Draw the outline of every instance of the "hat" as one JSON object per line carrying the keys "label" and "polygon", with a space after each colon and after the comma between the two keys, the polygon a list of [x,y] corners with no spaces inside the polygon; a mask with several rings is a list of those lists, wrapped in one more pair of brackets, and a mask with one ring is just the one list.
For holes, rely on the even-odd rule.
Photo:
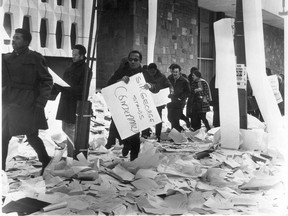
{"label": "hat", "polygon": [[157,65],[155,63],[151,63],[148,65],[148,69],[156,69],[157,71]]}

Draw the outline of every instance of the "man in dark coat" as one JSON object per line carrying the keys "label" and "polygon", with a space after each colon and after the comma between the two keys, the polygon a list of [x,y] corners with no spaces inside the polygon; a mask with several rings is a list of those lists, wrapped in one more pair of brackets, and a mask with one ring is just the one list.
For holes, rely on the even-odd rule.
{"label": "man in dark coat", "polygon": [[50,95],[53,83],[52,77],[48,71],[45,61],[42,55],[34,51],[30,51],[28,47],[32,39],[31,33],[23,29],[16,29],[13,37],[12,44],[14,51],[3,56],[2,81],[2,169],[5,170],[7,164],[5,164],[8,151],[9,142],[12,136],[19,135],[26,135],[28,141],[38,155],[39,161],[42,162],[42,169],[41,174],[43,174],[44,169],[50,161],[50,157],[48,155],[43,142],[38,135],[38,129],[48,129],[47,121],[45,117],[44,108]]}
{"label": "man in dark coat", "polygon": [[[130,82],[129,81],[129,77],[130,77],[138,73],[142,72],[141,62],[142,60],[142,55],[139,51],[135,50],[132,50],[128,55],[128,61],[129,62],[125,63],[124,67],[119,67],[111,77],[108,82],[108,86],[120,81],[124,81],[126,83]],[[132,161],[137,158],[140,150],[140,138],[139,133],[133,135],[123,140],[121,140],[120,136],[113,120],[113,118],[110,125],[109,134],[109,136],[107,141],[106,148],[111,148],[116,137],[124,146],[122,150],[122,154],[123,156],[127,156],[130,150],[130,160]]]}
{"label": "man in dark coat", "polygon": [[[84,80],[86,69],[86,64],[85,59],[86,49],[84,46],[77,44],[79,45],[75,45],[72,51],[72,59],[73,63],[65,70],[64,74],[63,79],[66,83],[70,85],[70,87],[66,87],[56,86],[59,91],[61,91],[61,95],[57,112],[56,117],[57,120],[62,120],[62,130],[66,133],[67,137],[67,156],[71,157],[75,157],[74,152],[74,143],[75,131],[76,117],[77,101],[81,101],[83,92],[84,84]],[[92,72],[93,71],[89,70],[89,76],[88,74],[89,84],[90,84],[92,76]]]}
{"label": "man in dark coat", "polygon": [[[171,93],[172,92],[174,91],[172,85],[166,76],[160,72],[155,63],[150,63],[147,68],[148,70],[143,73],[146,82],[147,82],[144,87],[146,87],[153,93],[157,93],[162,89],[169,87]],[[160,139],[162,127],[162,121],[155,126],[155,133],[157,141],[160,142]],[[149,128],[142,131],[142,137],[146,138],[150,136],[150,128]],[[163,106],[156,107],[160,117],[162,120],[162,111],[165,107],[165,105],[161,105]]]}
{"label": "man in dark coat", "polygon": [[174,93],[170,95],[171,99],[171,102],[167,104],[168,114],[168,119],[171,124],[172,128],[174,128],[180,132],[184,129],[181,127],[179,122],[181,117],[182,116],[184,107],[185,107],[186,101],[190,93],[190,88],[189,81],[181,75],[181,68],[179,65],[175,64],[172,68],[172,75],[169,80],[173,87],[174,91]]}
{"label": "man in dark coat", "polygon": [[[182,113],[180,119],[181,120],[183,120],[186,124],[187,128],[190,128],[191,125],[188,117],[183,114],[185,113]],[[172,68],[176,65],[178,64],[173,63],[169,66],[169,70],[171,74],[168,76],[168,80],[171,81],[173,81],[174,80],[172,72]],[[187,77],[187,75],[181,72],[181,76],[188,80],[188,82],[189,80],[190,82],[189,77]],[[183,131],[183,128],[182,129]]]}

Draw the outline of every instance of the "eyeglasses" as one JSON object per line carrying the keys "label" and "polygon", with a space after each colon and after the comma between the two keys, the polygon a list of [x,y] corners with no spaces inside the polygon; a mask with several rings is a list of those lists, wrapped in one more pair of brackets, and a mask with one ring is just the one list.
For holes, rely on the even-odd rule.
{"label": "eyeglasses", "polygon": [[140,60],[136,58],[128,58],[128,59],[131,63],[132,61],[137,62]]}

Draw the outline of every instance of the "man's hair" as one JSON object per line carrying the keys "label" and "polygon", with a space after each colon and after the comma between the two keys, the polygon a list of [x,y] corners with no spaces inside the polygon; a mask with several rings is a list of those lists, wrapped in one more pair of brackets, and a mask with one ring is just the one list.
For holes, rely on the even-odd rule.
{"label": "man's hair", "polygon": [[176,64],[174,64],[171,69],[172,69],[172,71],[177,68],[178,68],[181,73],[181,69],[180,65]]}
{"label": "man's hair", "polygon": [[136,50],[133,50],[129,52],[128,57],[129,58],[132,53],[134,53],[139,54],[139,58],[141,62],[142,60],[142,55],[140,51]]}
{"label": "man's hair", "polygon": [[197,67],[193,67],[190,69],[190,73],[192,73],[197,70],[199,69]]}
{"label": "man's hair", "polygon": [[202,76],[201,72],[199,70],[195,70],[194,72],[193,70],[193,74],[197,77],[201,78]]}
{"label": "man's hair", "polygon": [[82,45],[78,44],[74,46],[73,49],[78,49],[79,50],[79,54],[85,56],[86,52],[86,48]]}
{"label": "man's hair", "polygon": [[169,67],[169,69],[172,69],[175,64],[176,63],[172,63]]}
{"label": "man's hair", "polygon": [[23,39],[28,42],[28,46],[29,45],[32,39],[32,36],[30,32],[25,29],[21,28],[17,28],[15,31],[15,33],[19,33],[22,34]]}
{"label": "man's hair", "polygon": [[156,69],[157,71],[157,65],[155,63],[151,63],[148,65],[148,69]]}

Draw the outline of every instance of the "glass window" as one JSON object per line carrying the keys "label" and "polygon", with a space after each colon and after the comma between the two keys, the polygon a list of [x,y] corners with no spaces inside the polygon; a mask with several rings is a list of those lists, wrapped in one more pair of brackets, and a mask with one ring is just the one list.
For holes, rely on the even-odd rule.
{"label": "glass window", "polygon": [[62,47],[63,30],[63,21],[59,20],[58,22],[57,20],[56,31],[56,47],[59,49],[63,48]]}
{"label": "glass window", "polygon": [[215,20],[215,13],[204,9],[199,8],[199,24],[198,29],[199,27],[198,44],[198,66],[203,78],[207,80],[209,82],[213,75],[215,71],[215,53],[214,34],[213,23]]}
{"label": "glass window", "polygon": [[12,14],[10,13],[5,13],[4,16],[3,25],[4,23],[4,28],[6,31],[9,37],[11,38],[12,30]]}
{"label": "glass window", "polygon": [[22,28],[25,29],[30,32],[30,21],[31,17],[29,16],[24,16],[23,19]]}
{"label": "glass window", "polygon": [[62,6],[63,5],[63,1],[61,0],[57,0],[57,4],[58,6]]}
{"label": "glass window", "polygon": [[47,30],[48,26],[48,20],[46,18],[42,18],[41,20],[40,27],[40,46],[43,47],[47,47],[47,40],[48,28]]}
{"label": "glass window", "polygon": [[77,33],[77,25],[76,23],[72,23],[71,28],[70,34],[70,38],[71,48],[72,48],[76,45]]}
{"label": "glass window", "polygon": [[77,4],[77,0],[71,0],[71,7],[74,9],[76,9]]}

